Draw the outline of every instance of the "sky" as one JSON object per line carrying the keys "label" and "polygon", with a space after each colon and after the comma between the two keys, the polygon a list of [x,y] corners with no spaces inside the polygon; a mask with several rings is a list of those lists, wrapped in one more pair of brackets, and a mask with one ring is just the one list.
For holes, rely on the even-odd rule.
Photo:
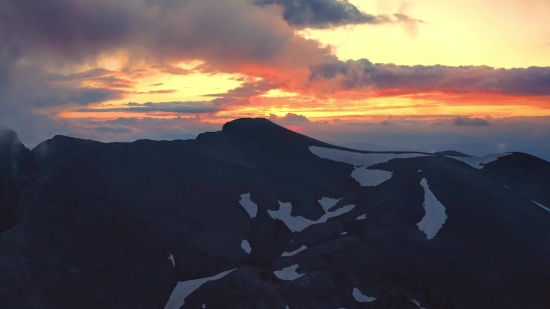
{"label": "sky", "polygon": [[107,142],[143,139],[188,139],[202,132],[219,130],[225,122],[242,117],[264,117],[295,131],[326,141],[369,150],[390,149],[432,151],[452,149],[476,155],[507,151],[524,151],[550,161],[550,1],[544,0],[219,0],[0,0],[0,126],[15,130],[25,144],[31,147],[58,134]]}

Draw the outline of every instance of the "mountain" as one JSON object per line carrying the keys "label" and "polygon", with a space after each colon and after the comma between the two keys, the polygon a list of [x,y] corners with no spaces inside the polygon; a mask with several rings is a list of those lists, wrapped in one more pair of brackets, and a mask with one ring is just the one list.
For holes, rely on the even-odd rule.
{"label": "mountain", "polygon": [[17,175],[21,167],[25,166],[30,157],[30,150],[25,147],[20,141],[16,133],[10,130],[0,127],[0,233],[14,226],[18,222],[17,215],[14,211],[14,206],[18,195],[13,192],[18,191],[17,184]]}
{"label": "mountain", "polygon": [[338,147],[295,133],[264,119],[240,119],[225,124],[222,131],[202,134],[193,140],[158,141],[142,140],[130,143],[102,143],[57,135],[29,151],[12,138],[0,147],[2,190],[0,211],[11,219],[0,231],[0,308],[90,309],[103,308],[328,308],[550,308],[550,163],[524,153],[509,153],[480,157],[461,157],[408,152],[367,152]]}

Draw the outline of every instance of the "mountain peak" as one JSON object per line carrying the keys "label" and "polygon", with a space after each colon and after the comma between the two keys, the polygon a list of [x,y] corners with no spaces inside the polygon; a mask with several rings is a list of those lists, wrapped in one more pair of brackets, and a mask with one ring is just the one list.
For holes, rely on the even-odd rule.
{"label": "mountain peak", "polygon": [[252,140],[258,142],[265,142],[276,143],[280,145],[293,146],[291,145],[310,146],[314,145],[319,146],[327,146],[334,147],[318,140],[288,129],[273,122],[265,118],[241,118],[226,123],[223,127],[222,132],[230,136]]}
{"label": "mountain peak", "polygon": [[10,129],[5,128],[0,126],[0,145],[22,145],[21,141],[20,141],[16,132]]}
{"label": "mountain peak", "polygon": [[229,133],[241,133],[260,132],[264,132],[268,131],[286,129],[276,124],[265,118],[240,118],[231,121],[224,124],[222,131]]}

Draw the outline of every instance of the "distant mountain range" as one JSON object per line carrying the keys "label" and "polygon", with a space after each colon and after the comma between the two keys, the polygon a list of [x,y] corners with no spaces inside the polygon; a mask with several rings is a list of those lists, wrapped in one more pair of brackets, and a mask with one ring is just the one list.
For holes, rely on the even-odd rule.
{"label": "distant mountain range", "polygon": [[358,308],[550,308],[550,163],[530,155],[516,152],[474,157],[450,151],[436,153],[359,151],[325,143],[285,129],[265,119],[240,119],[225,124],[222,131],[201,134],[194,140],[157,141],[141,140],[130,143],[103,143],[57,135],[29,151],[9,129],[0,132],[0,308],[90,309],[105,308],[242,308],[319,309]]}

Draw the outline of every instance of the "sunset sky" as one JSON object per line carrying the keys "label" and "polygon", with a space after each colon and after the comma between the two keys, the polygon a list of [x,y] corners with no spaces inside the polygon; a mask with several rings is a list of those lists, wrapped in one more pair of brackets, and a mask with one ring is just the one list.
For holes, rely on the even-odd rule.
{"label": "sunset sky", "polygon": [[356,0],[352,1],[324,0],[0,0],[0,125],[16,130],[24,142],[31,146],[59,134],[104,141],[130,141],[142,138],[157,139],[192,138],[201,132],[219,130],[226,121],[242,117],[266,117],[291,129],[327,141],[374,148],[380,146],[427,151],[449,146],[469,152],[526,151],[550,160],[550,86],[550,0]]}

